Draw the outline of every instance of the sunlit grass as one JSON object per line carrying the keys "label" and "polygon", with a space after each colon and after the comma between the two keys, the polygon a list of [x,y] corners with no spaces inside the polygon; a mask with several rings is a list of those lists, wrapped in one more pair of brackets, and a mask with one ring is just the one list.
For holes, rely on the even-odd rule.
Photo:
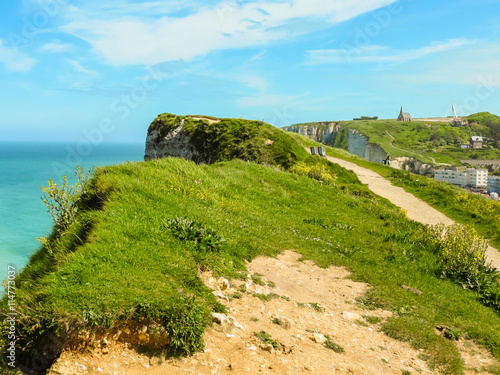
{"label": "sunlit grass", "polygon": [[[61,322],[72,322],[74,330],[90,325],[105,326],[128,317],[140,305],[154,306],[160,317],[161,308],[179,294],[195,296],[198,304],[208,311],[222,308],[197,276],[200,269],[212,269],[216,275],[235,277],[237,271],[244,270],[245,260],[249,261],[259,255],[275,256],[284,250],[293,249],[324,267],[334,264],[350,267],[354,279],[370,283],[372,287],[361,303],[367,308],[378,307],[392,310],[397,314],[382,326],[388,334],[411,342],[431,355],[434,364],[450,374],[460,374],[463,369],[457,350],[444,337],[434,335],[434,324],[444,324],[456,327],[487,347],[496,357],[500,359],[500,317],[479,303],[475,294],[464,290],[450,281],[439,279],[436,274],[438,260],[435,254],[415,244],[413,235],[420,225],[407,219],[401,211],[384,199],[380,199],[359,183],[352,173],[337,168],[335,184],[328,186],[318,181],[274,168],[237,160],[210,165],[199,165],[180,159],[170,158],[148,162],[123,164],[99,169],[92,183],[93,192],[104,200],[102,209],[89,206],[70,230],[83,236],[83,244],[68,235],[62,238],[67,242],[51,255],[42,249],[18,279],[19,295],[37,301],[47,316]],[[224,240],[217,251],[203,251],[195,244],[177,238],[168,227],[168,218],[185,217],[210,228]],[[401,288],[403,284],[417,288],[424,293],[418,296]]]}

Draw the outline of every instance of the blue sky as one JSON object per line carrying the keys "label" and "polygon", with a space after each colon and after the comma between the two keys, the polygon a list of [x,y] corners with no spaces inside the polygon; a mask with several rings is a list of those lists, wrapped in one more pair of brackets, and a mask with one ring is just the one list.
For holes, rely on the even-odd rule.
{"label": "blue sky", "polygon": [[45,140],[144,141],[148,124],[161,112],[261,119],[278,127],[298,122],[344,120],[364,115],[395,119],[401,105],[415,117],[450,116],[452,100],[460,116],[485,110],[500,115],[500,0],[400,0],[273,0],[180,1],[20,0],[0,3],[0,44],[0,140]]}

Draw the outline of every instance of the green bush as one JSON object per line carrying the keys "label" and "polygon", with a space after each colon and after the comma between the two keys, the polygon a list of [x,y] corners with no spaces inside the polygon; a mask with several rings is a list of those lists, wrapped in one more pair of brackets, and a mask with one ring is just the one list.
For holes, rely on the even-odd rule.
{"label": "green bush", "polygon": [[48,187],[41,187],[42,191],[42,202],[46,205],[51,216],[55,223],[58,230],[61,231],[65,229],[72,224],[76,216],[78,209],[78,205],[77,204],[84,192],[87,182],[90,177],[90,171],[86,176],[83,169],[80,165],[75,168],[75,174],[78,181],[73,185],[69,185],[66,174],[63,177],[63,184],[54,183],[52,179],[48,181],[49,185]]}
{"label": "green bush", "polygon": [[222,244],[225,242],[225,239],[217,234],[215,230],[208,226],[205,226],[197,222],[186,217],[182,218],[180,217],[176,217],[172,219],[167,219],[166,228],[170,230],[175,237],[183,241],[188,241],[194,243],[197,249],[212,252],[219,252]]}
{"label": "green bush", "polygon": [[500,274],[497,270],[486,263],[485,253],[488,245],[486,240],[479,236],[473,227],[459,224],[455,224],[448,227],[441,225],[426,227],[419,233],[421,244],[437,254],[440,260],[438,267],[441,277],[451,279],[461,284],[464,289],[469,289],[479,293],[479,299],[484,305],[492,308],[500,314]]}
{"label": "green bush", "polygon": [[290,171],[299,175],[303,175],[316,180],[324,183],[327,185],[333,185],[338,177],[330,171],[328,169],[325,165],[321,164],[307,164],[304,162],[298,162],[290,168]]}
{"label": "green bush", "polygon": [[487,248],[487,241],[480,237],[473,227],[459,224],[455,224],[450,226],[439,225],[431,227],[427,230],[428,236],[428,241],[434,249],[439,254],[441,263],[440,268],[443,276],[452,279],[467,282],[477,279],[480,274],[485,270],[485,252]]}
{"label": "green bush", "polygon": [[170,340],[170,348],[174,354],[191,354],[204,349],[203,338],[204,331],[208,320],[208,314],[206,310],[196,302],[194,297],[183,296],[181,295],[174,298],[169,306],[166,310],[163,317],[163,323]]}

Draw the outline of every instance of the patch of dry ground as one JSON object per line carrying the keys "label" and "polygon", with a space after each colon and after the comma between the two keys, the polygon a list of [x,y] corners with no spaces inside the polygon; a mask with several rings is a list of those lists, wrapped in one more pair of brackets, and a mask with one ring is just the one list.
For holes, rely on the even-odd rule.
{"label": "patch of dry ground", "polygon": [[[378,310],[368,311],[357,306],[354,300],[366,292],[368,284],[351,281],[349,272],[345,268],[333,267],[326,269],[320,268],[310,261],[299,261],[300,255],[287,250],[276,259],[260,257],[248,264],[248,272],[255,277],[243,281],[235,280],[230,284],[224,279],[215,279],[207,275],[201,275],[205,282],[216,290],[215,292],[228,307],[230,322],[222,325],[214,323],[205,332],[205,351],[183,359],[162,361],[158,357],[151,358],[136,351],[121,343],[110,343],[105,350],[97,349],[81,354],[68,351],[63,353],[51,370],[50,375],[89,374],[204,374],[356,374],[361,375],[402,374],[404,370],[412,374],[432,374],[425,360],[425,353],[415,350],[408,344],[390,338],[380,331],[380,323],[373,323],[374,316],[382,321],[392,314],[387,311]],[[469,343],[462,345],[469,368],[476,369],[471,373],[480,374],[481,367],[494,362],[490,355]],[[262,331],[269,333],[278,345],[277,349],[263,343],[254,334]],[[326,337],[343,348],[344,352],[338,353],[324,346]],[[276,297],[265,303],[255,293]],[[247,292],[239,292],[243,287]]]}

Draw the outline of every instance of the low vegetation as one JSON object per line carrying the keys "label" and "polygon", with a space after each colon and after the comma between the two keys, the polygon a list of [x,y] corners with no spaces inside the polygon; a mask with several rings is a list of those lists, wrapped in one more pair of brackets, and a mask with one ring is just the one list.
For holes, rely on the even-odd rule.
{"label": "low vegetation", "polygon": [[[376,163],[365,161],[343,150],[326,146],[327,155],[346,160],[374,171],[390,181],[394,185],[399,186],[421,199],[459,223],[474,226],[478,233],[485,238],[496,248],[500,248],[500,202],[485,197],[470,193],[463,189],[445,182],[439,182],[432,178],[419,175]],[[305,137],[290,133],[305,146],[319,146],[317,142]]]}
{"label": "low vegetation", "polygon": [[[425,163],[447,163],[453,165],[461,165],[461,160],[470,159],[500,159],[500,118],[485,112],[472,115],[467,118],[470,126],[453,127],[450,122],[427,122],[423,121],[401,122],[394,120],[357,119],[350,121],[341,121],[335,122],[341,129],[326,140],[326,144],[332,147],[347,150],[347,134],[349,129],[353,129],[368,137],[370,142],[377,144],[392,156],[410,156],[418,159]],[[484,137],[486,148],[482,149],[461,149],[460,144],[469,144],[470,137],[476,135]],[[306,123],[291,126],[313,126],[322,129],[326,128],[327,123]]]}
{"label": "low vegetation", "polygon": [[[199,278],[198,272],[209,269],[217,276],[240,278],[246,262],[260,255],[274,256],[287,249],[293,249],[324,268],[333,264],[349,267],[355,280],[369,283],[373,286],[359,302],[368,309],[378,307],[391,310],[396,314],[380,324],[384,332],[425,350],[431,364],[445,374],[462,374],[464,370],[458,351],[450,340],[433,332],[436,325],[446,325],[486,347],[496,358],[500,358],[500,314],[478,288],[463,288],[463,270],[446,257],[447,242],[429,234],[423,226],[407,219],[404,213],[386,200],[378,198],[359,182],[353,173],[327,163],[318,157],[302,155],[297,151],[296,158],[287,168],[287,162],[258,164],[236,159],[201,166],[185,160],[171,158],[99,168],[87,185],[74,220],[62,231],[55,230],[16,279],[18,324],[18,351],[16,359],[20,367],[33,368],[33,358],[44,358],[46,367],[54,360],[67,338],[84,329],[92,332],[128,322],[149,320],[159,325],[169,334],[171,342],[165,349],[168,355],[188,354],[203,349],[202,336],[211,311],[224,312],[225,308]],[[327,179],[294,170],[294,165],[320,171],[333,177]],[[420,296],[403,289],[400,285],[408,285],[423,292]],[[472,257],[470,270],[486,271]],[[284,132],[284,144],[300,144]],[[7,315],[7,302],[5,298],[0,305],[2,315]],[[8,343],[3,335],[0,343],[4,351]],[[311,308],[321,309],[320,305],[311,303]],[[0,361],[6,367],[3,353]]]}
{"label": "low vegetation", "polygon": [[[191,137],[190,144],[201,153],[203,162],[210,163],[220,161],[231,160],[235,158],[288,168],[296,162],[307,158],[307,152],[290,137],[278,129],[269,124],[259,121],[226,118],[218,119],[195,116],[178,116],[173,114],[165,113],[160,115],[151,123],[148,132],[157,131],[159,135],[158,140],[162,139],[172,130],[184,123],[184,131]],[[217,121],[215,127],[209,120]]]}

